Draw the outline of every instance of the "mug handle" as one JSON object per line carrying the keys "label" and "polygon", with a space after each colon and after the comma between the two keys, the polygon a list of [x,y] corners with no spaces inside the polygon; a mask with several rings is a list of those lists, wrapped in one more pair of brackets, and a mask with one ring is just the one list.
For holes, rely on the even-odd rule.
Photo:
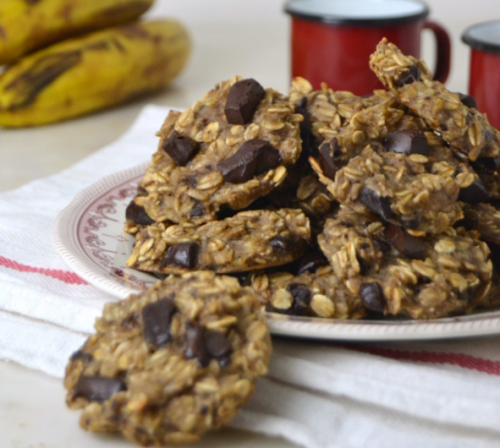
{"label": "mug handle", "polygon": [[449,75],[451,60],[451,42],[449,34],[442,26],[435,22],[428,20],[424,22],[423,28],[431,30],[435,37],[437,49],[436,54],[436,65],[435,72],[432,79],[445,83]]}

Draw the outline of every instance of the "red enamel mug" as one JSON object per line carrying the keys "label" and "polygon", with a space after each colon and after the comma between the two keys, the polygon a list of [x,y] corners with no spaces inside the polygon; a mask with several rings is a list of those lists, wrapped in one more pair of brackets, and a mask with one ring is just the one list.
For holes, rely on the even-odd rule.
{"label": "red enamel mug", "polygon": [[469,80],[469,93],[476,101],[478,109],[481,113],[486,113],[491,124],[498,129],[500,129],[500,20],[489,22],[477,24],[467,29],[462,36],[462,40],[471,47],[470,69]]}
{"label": "red enamel mug", "polygon": [[359,95],[371,93],[375,88],[383,88],[369,68],[369,57],[380,40],[384,37],[399,47],[406,54],[420,57],[421,47],[421,34],[423,29],[431,29],[436,39],[437,50],[436,66],[434,78],[446,82],[450,68],[451,44],[449,36],[445,29],[437,23],[427,20],[429,9],[424,3],[416,0],[289,0],[285,6],[285,11],[292,16],[291,41],[291,77],[301,76],[309,80],[317,90],[323,81],[335,90],[347,90]]}

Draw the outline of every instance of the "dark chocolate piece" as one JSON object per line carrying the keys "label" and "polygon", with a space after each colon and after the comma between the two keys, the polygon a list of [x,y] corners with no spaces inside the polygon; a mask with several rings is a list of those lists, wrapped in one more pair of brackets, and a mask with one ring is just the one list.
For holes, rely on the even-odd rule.
{"label": "dark chocolate piece", "polygon": [[420,81],[421,73],[420,69],[417,66],[413,65],[408,67],[408,71],[404,72],[401,77],[396,83],[396,87],[402,87],[407,84],[410,84],[416,81]]}
{"label": "dark chocolate piece", "polygon": [[311,302],[311,292],[307,286],[302,284],[297,283],[289,284],[286,290],[293,296],[294,302],[291,309],[291,313],[295,315],[302,315],[306,313],[309,306]]}
{"label": "dark chocolate piece", "polygon": [[265,96],[265,90],[258,82],[252,79],[247,79],[234,83],[229,92],[225,107],[225,115],[229,124],[246,124],[251,121],[258,106],[261,101]]}
{"label": "dark chocolate piece", "polygon": [[333,180],[337,171],[343,166],[343,162],[340,159],[340,155],[341,153],[339,144],[337,139],[335,137],[332,141],[323,143],[319,149],[318,160],[321,167],[324,175]]}
{"label": "dark chocolate piece", "polygon": [[500,167],[500,155],[499,157],[493,158],[481,157],[475,160],[470,162],[471,165],[477,173],[486,174],[494,174]]}
{"label": "dark chocolate piece", "polygon": [[390,251],[391,249],[391,244],[386,241],[382,238],[377,236],[372,236],[372,240],[374,244],[381,252],[386,253]]}
{"label": "dark chocolate piece", "polygon": [[162,263],[163,267],[173,265],[189,269],[193,269],[197,266],[198,262],[199,245],[194,242],[185,242],[169,247],[164,258]]}
{"label": "dark chocolate piece", "polygon": [[394,214],[391,208],[390,198],[381,197],[374,191],[365,187],[360,190],[359,196],[359,200],[372,212],[376,214],[386,221],[394,217]]}
{"label": "dark chocolate piece", "polygon": [[270,169],[277,167],[281,161],[281,157],[279,153],[269,142],[259,139],[252,139],[243,143],[236,153],[219,163],[217,167],[221,172],[226,182],[242,183],[251,179],[256,175],[262,174]]}
{"label": "dark chocolate piece", "polygon": [[469,186],[465,188],[460,189],[458,200],[468,203],[473,204],[484,202],[487,202],[490,198],[485,186],[481,180],[478,179]]}
{"label": "dark chocolate piece", "polygon": [[415,154],[420,154],[425,156],[429,155],[429,147],[426,139],[424,133],[418,130],[403,130],[389,133],[384,142],[384,146],[386,150],[398,153],[408,154],[406,155]]}
{"label": "dark chocolate piece", "polygon": [[84,362],[88,362],[92,361],[93,357],[91,354],[85,353],[80,349],[76,351],[71,355],[70,360],[71,361],[83,360]]}
{"label": "dark chocolate piece", "polygon": [[170,329],[172,317],[176,310],[175,303],[173,299],[173,295],[159,300],[145,306],[142,311],[142,315],[144,330],[144,336],[145,340],[157,346],[161,346],[171,341],[172,337]]}
{"label": "dark chocolate piece", "polygon": [[126,219],[136,224],[143,225],[147,226],[155,222],[145,211],[144,207],[137,205],[133,199],[126,209]]}
{"label": "dark chocolate piece", "polygon": [[196,217],[203,216],[205,213],[204,209],[200,202],[195,199],[193,199],[195,203],[189,214],[190,217]]}
{"label": "dark chocolate piece", "polygon": [[402,229],[392,224],[385,229],[384,235],[399,252],[413,259],[417,259],[424,260],[426,255],[423,239],[415,237],[409,234]]}
{"label": "dark chocolate piece", "polygon": [[301,260],[297,271],[297,275],[300,275],[306,272],[315,272],[318,268],[329,265],[327,259],[321,250],[315,248],[310,250],[303,256]]}
{"label": "dark chocolate piece", "polygon": [[295,244],[296,246],[296,241],[293,239],[284,237],[279,235],[271,239],[269,243],[271,247],[286,252],[294,252],[296,249]]}
{"label": "dark chocolate piece", "polygon": [[75,386],[74,397],[82,397],[90,401],[96,401],[101,402],[106,400],[116,393],[126,390],[126,385],[121,379],[95,376],[87,376],[81,375]]}
{"label": "dark chocolate piece", "polygon": [[383,313],[385,306],[385,301],[382,289],[380,285],[376,282],[372,282],[368,283],[364,283],[360,285],[360,293],[361,299],[365,307],[370,310],[376,312]]}
{"label": "dark chocolate piece", "polygon": [[465,94],[458,92],[457,93],[457,94],[459,97],[462,104],[470,108],[478,109],[476,101],[471,95]]}
{"label": "dark chocolate piece", "polygon": [[312,132],[310,116],[307,107],[307,98],[305,97],[300,100],[300,101],[295,108],[295,113],[303,116],[303,121],[299,124],[300,134],[302,141],[302,149],[305,156],[315,155],[317,151],[316,139]]}
{"label": "dark chocolate piece", "polygon": [[203,328],[198,325],[194,324],[188,324],[186,331],[186,337],[187,347],[184,354],[187,359],[197,358],[200,366],[205,367],[209,364],[210,360],[210,355],[207,348],[205,338],[205,332]]}
{"label": "dark chocolate piece", "polygon": [[181,135],[174,131],[170,137],[163,142],[162,148],[172,159],[178,166],[184,166],[196,155],[200,148],[199,143],[190,138]]}
{"label": "dark chocolate piece", "polygon": [[220,362],[221,360],[225,361],[230,356],[232,352],[232,348],[231,343],[224,334],[220,333],[220,332],[208,330],[205,337],[206,345],[209,354],[212,358],[216,358]]}

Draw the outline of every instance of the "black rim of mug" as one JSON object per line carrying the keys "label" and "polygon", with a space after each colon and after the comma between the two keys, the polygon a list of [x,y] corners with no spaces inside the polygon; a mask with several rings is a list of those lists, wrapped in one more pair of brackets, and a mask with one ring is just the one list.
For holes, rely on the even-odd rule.
{"label": "black rim of mug", "polygon": [[294,11],[293,6],[294,4],[306,2],[310,0],[290,0],[285,4],[284,11],[293,17],[309,21],[335,25],[373,26],[399,25],[401,24],[419,21],[426,18],[430,12],[429,8],[426,3],[419,0],[406,0],[423,6],[423,10],[418,13],[398,17],[384,18],[350,18],[318,13],[309,13]]}
{"label": "black rim of mug", "polygon": [[468,27],[463,33],[462,36],[462,41],[469,46],[474,49],[487,52],[500,53],[500,44],[486,41],[478,39],[472,36],[471,33],[474,30],[481,27],[495,24],[500,28],[500,20],[495,20],[491,21],[483,22]]}

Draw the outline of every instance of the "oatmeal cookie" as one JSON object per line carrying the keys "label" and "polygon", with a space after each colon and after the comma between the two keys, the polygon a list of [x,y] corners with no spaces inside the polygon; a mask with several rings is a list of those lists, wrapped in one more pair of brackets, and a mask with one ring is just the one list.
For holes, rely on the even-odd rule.
{"label": "oatmeal cookie", "polygon": [[159,223],[143,228],[136,236],[135,246],[127,262],[128,266],[139,270],[160,273],[178,273],[202,269],[210,269],[220,273],[240,272],[282,265],[293,261],[303,254],[311,238],[309,219],[299,210],[287,209],[280,209],[275,211],[269,210],[244,211],[222,221],[212,221],[198,226],[187,222],[175,225]]}
{"label": "oatmeal cookie", "polygon": [[429,70],[424,62],[413,57],[404,55],[394,44],[390,43],[384,38],[378,45],[376,50],[370,59],[370,66],[383,84],[393,92],[399,95],[401,102],[417,115],[423,118],[432,129],[441,134],[443,139],[453,146],[467,155],[471,161],[475,161],[479,158],[485,158],[491,161],[498,168],[500,161],[500,133],[490,125],[486,116],[478,112],[474,107],[468,107],[473,105],[458,94],[448,91],[444,85],[438,81],[433,81]]}
{"label": "oatmeal cookie", "polygon": [[[400,145],[387,151],[381,150],[377,152],[369,145],[360,155],[350,160],[348,164],[337,172],[335,179],[328,184],[329,190],[338,201],[344,204],[361,203],[382,219],[405,227],[410,233],[421,236],[427,233],[440,233],[463,216],[461,207],[457,200],[461,188],[469,187],[475,179],[474,175],[468,170],[466,165],[437,161],[432,157],[424,135],[419,136],[423,141],[413,144],[418,147],[414,153],[410,147],[412,143],[410,138],[406,146]],[[403,152],[395,152],[398,148]]]}
{"label": "oatmeal cookie", "polygon": [[309,156],[316,155],[318,146],[326,137],[334,135],[339,128],[346,126],[357,113],[372,106],[383,104],[393,107],[398,107],[399,101],[396,95],[384,90],[375,90],[373,94],[362,97],[357,96],[350,92],[344,91],[333,91],[324,82],[320,91],[314,91],[311,84],[305,78],[297,77],[292,80],[290,92],[290,100],[296,107],[296,113],[303,115],[304,121],[300,123],[300,127],[304,153]]}
{"label": "oatmeal cookie", "polygon": [[365,308],[358,295],[351,292],[339,279],[333,272],[329,265],[318,269],[314,272],[307,272],[297,275],[286,272],[278,272],[254,274],[250,283],[260,296],[267,311],[277,313],[289,315],[317,317],[337,319],[359,319],[365,316]]}
{"label": "oatmeal cookie", "polygon": [[256,81],[236,77],[226,82],[221,82],[192,107],[181,113],[173,111],[168,116],[159,133],[159,147],[140,185],[149,193],[135,199],[137,205],[144,208],[148,216],[158,222],[171,221],[177,223],[188,221],[198,224],[216,219],[216,214],[222,205],[226,204],[236,210],[243,209],[256,199],[267,194],[283,182],[287,174],[287,166],[294,164],[299,158],[301,150],[299,127],[302,116],[294,113],[294,108],[284,96],[271,89],[264,90]]}
{"label": "oatmeal cookie", "polygon": [[467,232],[462,228],[456,230],[450,227],[443,233],[422,238],[414,237],[397,226],[377,221],[372,214],[357,212],[342,206],[335,219],[327,220],[322,234],[317,238],[321,248],[329,260],[335,273],[346,285],[352,293],[359,294],[366,308],[373,311],[391,315],[401,314],[420,319],[429,319],[469,312],[483,300],[488,291],[492,274],[492,266],[487,245],[478,239],[478,232]]}
{"label": "oatmeal cookie", "polygon": [[256,377],[267,373],[271,349],[269,331],[264,318],[260,315],[258,298],[251,288],[241,287],[235,279],[206,271],[175,276],[156,284],[143,294],[115,303],[107,303],[102,316],[95,324],[96,333],[90,336],[82,348],[73,355],[66,369],[65,383],[68,407],[82,410],[80,424],[84,429],[95,432],[119,432],[132,441],[145,446],[170,444],[191,443],[208,430],[227,424],[252,393]]}

